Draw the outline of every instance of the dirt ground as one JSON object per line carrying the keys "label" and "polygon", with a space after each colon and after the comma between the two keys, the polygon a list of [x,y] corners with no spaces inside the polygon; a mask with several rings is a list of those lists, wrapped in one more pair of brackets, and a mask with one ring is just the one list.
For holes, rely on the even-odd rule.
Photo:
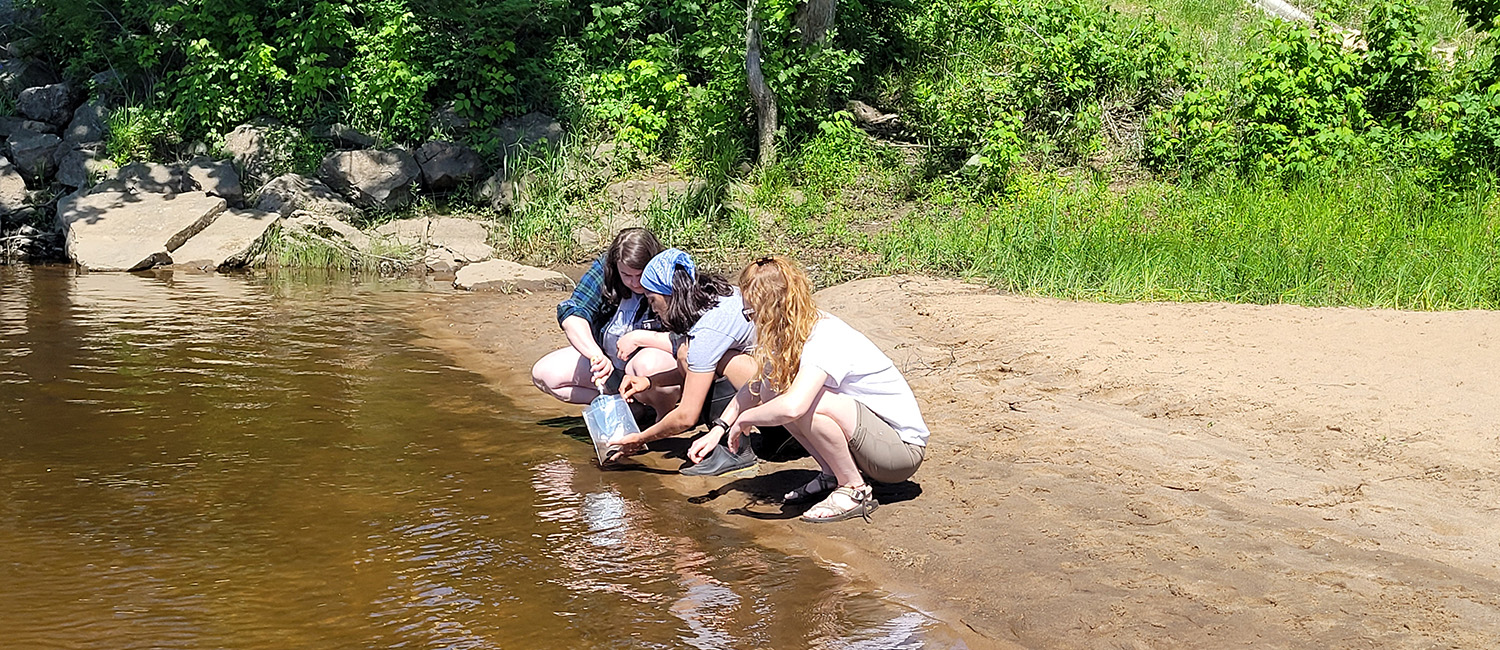
{"label": "dirt ground", "polygon": [[[858,281],[821,291],[819,305],[867,334],[896,361],[914,387],[933,433],[927,461],[911,482],[878,489],[882,504],[870,523],[801,524],[765,497],[809,477],[810,460],[763,465],[760,477],[719,482],[704,504],[774,547],[843,565],[947,621],[975,648],[1491,648],[1500,646],[1500,312],[1431,313],[1215,304],[1093,304],[1003,295],[958,281],[896,276]],[[552,314],[560,295],[439,294],[420,320],[432,342],[456,358],[541,415],[577,414],[526,388],[530,362],[564,343]],[[662,478],[688,495],[712,479]]]}

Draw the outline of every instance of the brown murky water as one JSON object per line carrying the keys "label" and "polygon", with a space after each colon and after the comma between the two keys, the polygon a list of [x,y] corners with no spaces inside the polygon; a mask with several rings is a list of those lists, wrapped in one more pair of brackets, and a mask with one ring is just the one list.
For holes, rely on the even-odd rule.
{"label": "brown murky water", "polygon": [[365,282],[352,278],[286,281],[263,277],[83,274],[57,267],[0,267],[0,648],[634,648],[951,648],[935,621],[802,558],[786,557],[751,544],[703,510],[641,482],[625,483],[593,467],[591,447],[507,409],[507,400],[417,341],[420,337],[403,319],[421,296],[413,282]]}

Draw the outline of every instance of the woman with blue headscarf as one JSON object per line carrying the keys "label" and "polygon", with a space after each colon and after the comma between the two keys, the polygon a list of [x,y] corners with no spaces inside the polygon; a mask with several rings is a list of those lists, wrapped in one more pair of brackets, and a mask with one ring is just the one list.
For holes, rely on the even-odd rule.
{"label": "woman with blue headscarf", "polygon": [[[647,300],[671,334],[666,340],[627,336],[620,341],[621,354],[638,345],[670,347],[679,364],[676,368],[649,376],[627,375],[621,383],[621,395],[627,399],[645,390],[681,385],[681,396],[678,405],[645,430],[620,441],[623,454],[639,453],[645,443],[679,434],[712,421],[737,391],[755,374],[755,363],[748,354],[754,351],[755,326],[746,318],[740,292],[720,274],[699,271],[688,253],[671,247],[652,258],[643,271],[641,281]],[[720,475],[754,467],[759,459],[746,443],[735,454],[722,445],[701,462],[681,471],[690,475]]]}

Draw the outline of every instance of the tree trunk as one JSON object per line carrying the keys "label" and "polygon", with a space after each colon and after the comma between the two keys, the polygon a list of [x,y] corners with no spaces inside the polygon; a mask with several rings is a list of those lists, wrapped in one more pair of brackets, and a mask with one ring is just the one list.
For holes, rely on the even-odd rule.
{"label": "tree trunk", "polygon": [[747,42],[746,71],[749,90],[756,107],[759,150],[759,165],[764,166],[774,163],[776,155],[775,146],[775,137],[777,126],[777,106],[775,94],[766,83],[761,67],[761,23],[756,14],[758,0],[749,0],[747,12]]}
{"label": "tree trunk", "polygon": [[825,41],[829,31],[834,23],[837,0],[808,0],[800,5],[796,14],[796,25],[801,36],[801,42],[804,48],[822,45]]}

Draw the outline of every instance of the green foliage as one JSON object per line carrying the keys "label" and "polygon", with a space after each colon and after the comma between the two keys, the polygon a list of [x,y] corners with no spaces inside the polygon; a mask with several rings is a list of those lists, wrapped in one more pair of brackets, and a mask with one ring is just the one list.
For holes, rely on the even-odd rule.
{"label": "green foliage", "polygon": [[1489,185],[1458,191],[1436,189],[1416,176],[1379,170],[1355,170],[1344,174],[1279,184],[1220,173],[1198,184],[1147,183],[1121,193],[1099,182],[1044,175],[1020,175],[1006,197],[928,206],[883,232],[873,244],[887,271],[951,273],[984,279],[1007,290],[1080,299],[1206,301],[1370,306],[1409,309],[1490,309],[1500,305],[1500,268],[1492,262],[1500,251],[1495,214],[1484,207],[1496,196]]}
{"label": "green foliage", "polygon": [[1313,172],[1325,159],[1346,156],[1369,119],[1364,107],[1365,90],[1358,75],[1360,63],[1357,53],[1342,49],[1342,39],[1335,33],[1313,26],[1293,24],[1274,30],[1262,55],[1250,63],[1239,81],[1243,102],[1240,108],[1242,163],[1250,167],[1303,175]]}
{"label": "green foliage", "polygon": [[1420,22],[1417,15],[1417,6],[1413,0],[1398,0],[1376,4],[1366,22],[1364,32],[1368,45],[1368,53],[1364,59],[1362,72],[1368,84],[1366,107],[1370,114],[1381,119],[1403,118],[1416,107],[1417,101],[1429,92],[1432,81],[1430,55],[1431,45],[1419,36]]}
{"label": "green foliage", "polygon": [[1453,0],[1453,6],[1463,13],[1469,25],[1477,30],[1488,31],[1500,26],[1500,0]]}
{"label": "green foliage", "polygon": [[173,150],[182,142],[179,121],[175,113],[146,106],[127,106],[110,112],[107,118],[106,152],[108,157],[120,167],[133,162],[162,160],[170,157]]}
{"label": "green foliage", "polygon": [[979,155],[979,167],[1001,187],[1005,175],[1027,149],[1057,153],[1066,161],[1088,156],[1098,147],[1101,99],[1119,97],[1130,111],[1165,102],[1163,94],[1193,78],[1185,56],[1175,44],[1173,33],[1149,17],[1129,17],[1083,0],[1061,2],[974,0],[932,2],[909,17],[902,70],[897,74],[891,91],[902,97],[903,113],[916,117],[921,134],[943,148]]}
{"label": "green foliage", "polygon": [[617,125],[615,137],[644,151],[657,152],[676,135],[671,119],[683,112],[689,100],[689,91],[686,74],[672,72],[654,61],[635,59],[621,69],[591,75],[585,91],[589,97],[589,118],[599,123]]}

